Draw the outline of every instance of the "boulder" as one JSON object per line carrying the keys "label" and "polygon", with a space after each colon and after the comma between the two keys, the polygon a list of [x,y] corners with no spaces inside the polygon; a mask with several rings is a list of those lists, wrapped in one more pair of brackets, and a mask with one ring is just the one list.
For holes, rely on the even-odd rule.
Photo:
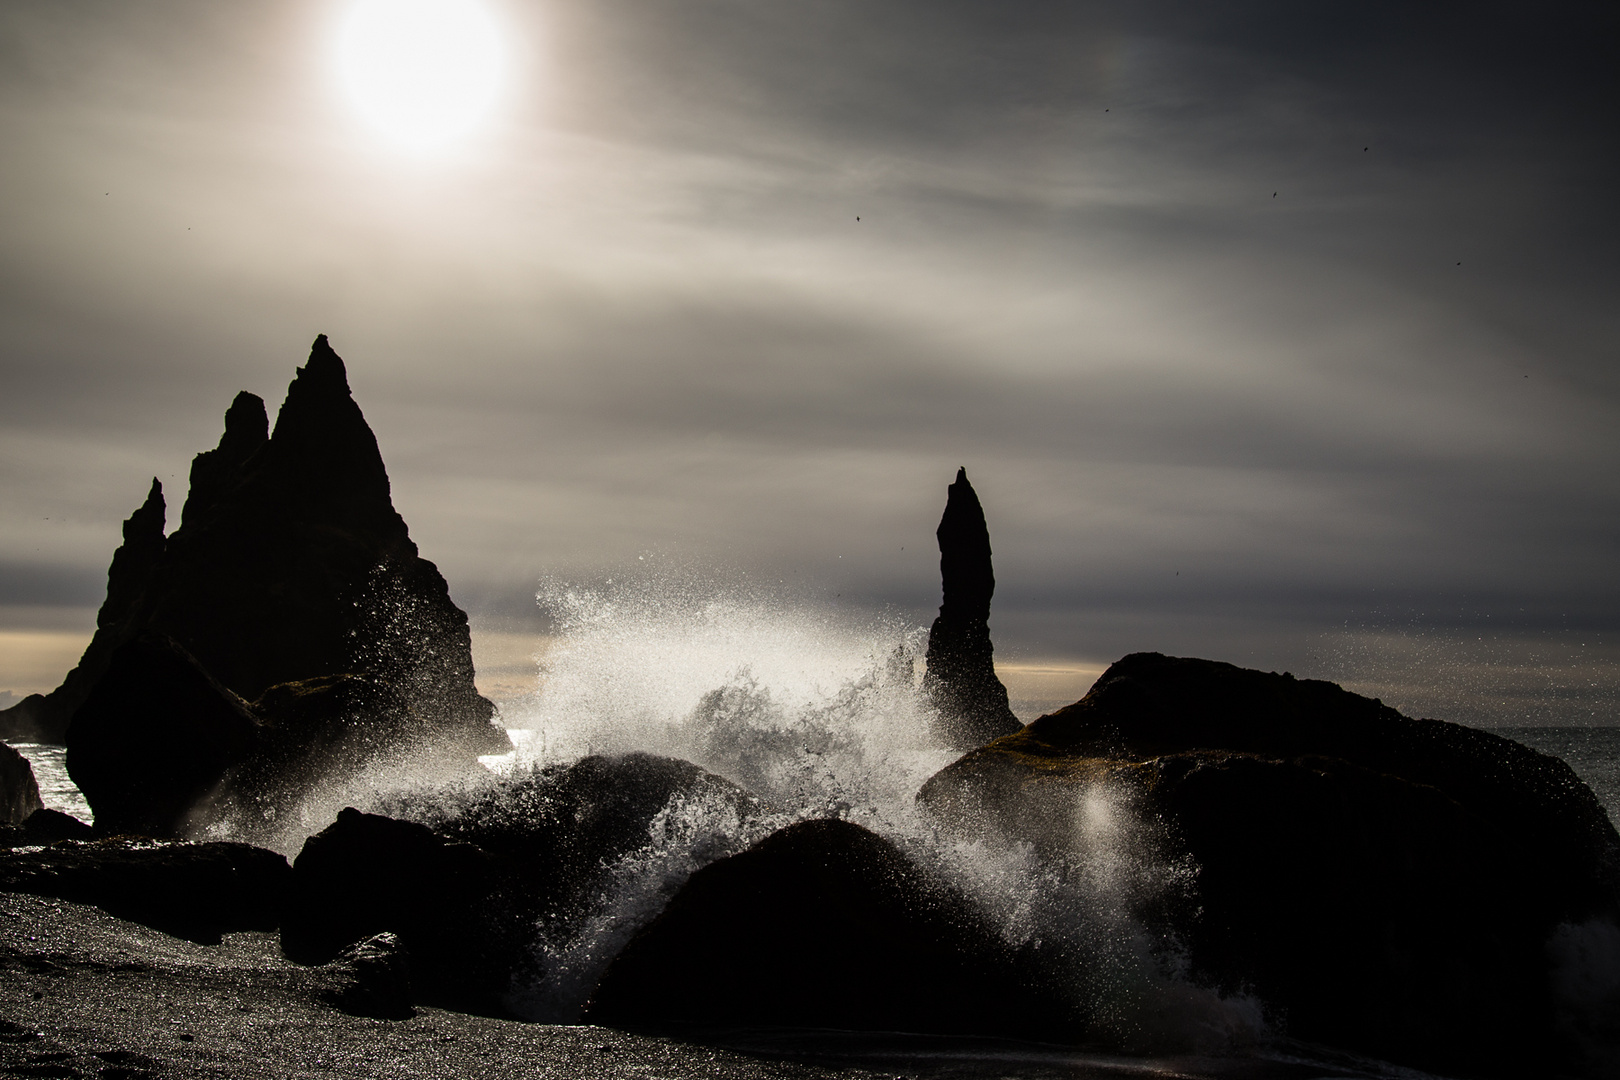
{"label": "boulder", "polygon": [[1620,840],[1599,803],[1563,762],[1489,733],[1431,720],[1414,720],[1334,685],[1206,661],[1136,653],[1111,666],[1084,699],[965,756],[926,782],[918,800],[949,827],[977,834],[992,828],[1056,857],[1071,841],[1076,807],[1088,792],[1111,791],[1140,815],[1163,823],[1175,853],[1188,854],[1198,867],[1194,894],[1136,912],[1184,950],[1191,979],[1227,991],[1251,990],[1265,1002],[1275,1025],[1291,1035],[1426,1068],[1481,1075],[1523,1073],[1574,1053],[1547,946],[1561,928],[1620,916]]}
{"label": "boulder", "polygon": [[679,1030],[766,1026],[814,1027],[952,1034],[1009,1034],[1028,1030],[1028,996],[1020,987],[1015,964],[992,928],[965,897],[927,876],[892,844],[859,826],[838,820],[818,820],[787,827],[739,854],[698,869],[658,918],[637,935],[608,967],[585,1012],[587,1022],[636,1029]]}
{"label": "boulder", "polygon": [[[564,949],[600,910],[616,863],[645,849],[673,855],[672,874],[739,850],[762,806],[750,794],[690,763],[644,754],[598,756],[461,791],[443,790],[387,803],[391,817],[345,809],[332,826],[308,840],[294,864],[295,887],[282,935],[284,954],[302,964],[326,964],[343,948],[374,933],[395,932],[411,957],[416,1000],[497,1015],[510,1014],[513,990],[537,986],[555,973],[542,969],[541,942]],[[548,1000],[546,1007],[572,1021],[581,1001]]]}
{"label": "boulder", "polygon": [[21,754],[9,745],[0,742],[0,825],[15,825],[20,824],[42,806],[38,786],[30,764]]}
{"label": "boulder", "polygon": [[404,946],[396,933],[379,933],[345,948],[319,974],[321,997],[345,1013],[379,1019],[410,1019],[414,1014],[409,958]]}
{"label": "boulder", "polygon": [[275,929],[291,872],[283,856],[244,844],[165,842],[119,837],[89,842],[66,840],[44,847],[0,851],[0,891],[31,893],[97,906],[111,914],[197,943],[217,944],[225,932]]}
{"label": "boulder", "polygon": [[941,555],[942,605],[929,633],[924,687],[937,714],[937,733],[953,749],[968,750],[1021,727],[1010,708],[1007,691],[995,673],[988,620],[995,585],[988,532],[983,509],[962,468],[948,490],[947,505],[936,533]]}
{"label": "boulder", "polygon": [[499,867],[477,847],[439,837],[423,825],[345,808],[331,826],[308,839],[293,865],[291,886],[281,929],[281,947],[287,958],[302,964],[331,964],[348,947],[380,933],[394,933],[410,955],[414,985],[422,1002],[495,1015],[503,1014],[502,997],[509,988],[514,936],[524,929],[503,918],[492,897],[500,881]]}
{"label": "boulder", "polygon": [[67,814],[48,808],[41,808],[34,811],[22,824],[0,827],[0,848],[49,845],[62,840],[88,840],[94,837],[95,831],[91,826]]}
{"label": "boulder", "polygon": [[391,500],[389,482],[377,443],[350,391],[343,363],[322,335],[290,386],[271,434],[261,399],[239,394],[229,409],[219,446],[196,457],[180,528],[165,539],[162,488],[155,482],[147,500],[125,525],[125,543],[115,555],[96,634],[74,672],[50,695],[28,697],[5,715],[12,728],[25,724],[60,742],[76,709],[87,699],[121,645],[148,630],[170,637],[215,679],[243,700],[256,700],[276,685],[342,674],[363,674],[391,684],[418,715],[462,749],[495,754],[511,749],[505,734],[491,723],[494,707],[475,690],[468,624],[434,565],[421,558]]}
{"label": "boulder", "polygon": [[147,631],[118,647],[89,697],[76,712],[67,733],[66,768],[94,812],[98,832],[107,835],[126,833],[169,838],[184,830],[194,805],[217,787],[230,768],[247,757],[255,741],[255,722],[245,703],[211,677],[183,647],[163,635]]}

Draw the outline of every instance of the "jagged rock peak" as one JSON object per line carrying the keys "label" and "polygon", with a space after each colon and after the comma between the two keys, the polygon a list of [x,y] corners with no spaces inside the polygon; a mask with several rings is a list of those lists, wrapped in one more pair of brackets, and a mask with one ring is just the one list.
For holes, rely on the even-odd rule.
{"label": "jagged rock peak", "polygon": [[263,399],[249,391],[242,391],[237,394],[225,415],[225,429],[217,449],[243,461],[268,440],[269,434],[267,411]]}
{"label": "jagged rock peak", "polygon": [[313,343],[310,354],[305,366],[298,369],[294,385],[306,379],[305,385],[335,391],[340,390],[343,396],[349,396],[351,392],[346,379],[346,369],[342,360],[331,347],[327,335],[319,334]]}
{"label": "jagged rock peak", "polygon": [[148,541],[154,536],[161,539],[163,535],[166,521],[166,504],[160,479],[154,477],[145,500],[122,525],[122,534],[126,543]]}
{"label": "jagged rock peak", "polygon": [[97,617],[97,627],[113,627],[123,622],[135,607],[162,557],[165,546],[166,505],[161,482],[154,477],[146,499],[122,525],[123,544],[115,552],[108,571],[107,595]]}
{"label": "jagged rock peak", "polygon": [[200,518],[214,504],[237,477],[248,460],[268,442],[268,418],[263,399],[247,391],[238,393],[225,415],[225,428],[216,449],[196,454],[191,466],[189,491],[182,512],[182,528]]}
{"label": "jagged rock peak", "polygon": [[390,484],[378,444],[357,403],[352,399],[344,364],[323,334],[316,338],[305,365],[298,369],[278,414],[268,451],[272,470],[294,499],[306,503],[323,515],[334,514],[340,519],[363,518],[367,528],[403,532],[403,521],[389,522],[394,516]]}

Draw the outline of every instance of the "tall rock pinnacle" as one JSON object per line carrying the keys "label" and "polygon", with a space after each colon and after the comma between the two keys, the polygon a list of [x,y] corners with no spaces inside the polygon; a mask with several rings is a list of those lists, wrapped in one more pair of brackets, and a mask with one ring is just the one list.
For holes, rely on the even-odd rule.
{"label": "tall rock pinnacle", "polygon": [[930,631],[924,687],[938,715],[938,732],[954,749],[969,750],[1022,727],[1009,707],[1007,691],[995,673],[988,621],[994,582],[988,531],[983,510],[963,468],[948,489],[947,505],[936,533],[940,549],[943,603]]}

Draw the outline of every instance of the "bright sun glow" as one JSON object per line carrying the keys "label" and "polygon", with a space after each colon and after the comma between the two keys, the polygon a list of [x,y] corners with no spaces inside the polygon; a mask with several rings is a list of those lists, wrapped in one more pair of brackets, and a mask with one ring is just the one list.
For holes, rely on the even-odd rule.
{"label": "bright sun glow", "polygon": [[441,148],[468,132],[493,111],[506,53],[494,18],[478,0],[357,0],[340,25],[337,43],[338,72],[349,101],[367,124],[400,147],[421,153]]}

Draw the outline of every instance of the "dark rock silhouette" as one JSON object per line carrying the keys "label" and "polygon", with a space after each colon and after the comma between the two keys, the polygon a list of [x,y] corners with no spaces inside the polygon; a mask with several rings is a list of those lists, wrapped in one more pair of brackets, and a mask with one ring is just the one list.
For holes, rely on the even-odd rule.
{"label": "dark rock silhouette", "polygon": [[322,985],[319,996],[347,1014],[380,1019],[408,1019],[415,1015],[408,953],[396,933],[380,933],[346,948],[319,974]]}
{"label": "dark rock silhouette", "polygon": [[982,507],[962,468],[948,490],[947,505],[936,533],[941,553],[942,605],[930,631],[924,685],[938,716],[938,734],[954,749],[967,750],[1022,727],[1009,707],[1007,691],[995,673],[988,621],[994,584],[989,537]]}
{"label": "dark rock silhouette", "polygon": [[225,415],[225,430],[216,449],[196,454],[191,465],[187,498],[182,510],[182,528],[200,521],[225,495],[250,458],[269,442],[268,416],[262,398],[245,391],[238,393]]}
{"label": "dark rock silhouette", "polygon": [[69,720],[103,674],[115,649],[138,632],[146,616],[141,603],[164,556],[165,503],[161,484],[155,477],[145,501],[122,525],[123,543],[115,552],[109,568],[107,594],[97,617],[97,630],[78,664],[68,673],[60,687],[46,695],[30,695],[10,709],[0,713],[0,731],[10,737],[24,737],[50,743],[63,744]]}
{"label": "dark rock silhouette", "polygon": [[966,1034],[1013,1033],[1022,1028],[1025,1000],[1012,963],[993,930],[964,897],[927,877],[889,842],[852,823],[824,819],[787,827],[742,853],[697,870],[658,918],[634,938],[607,969],[584,1016],[588,1022],[638,1029],[666,1030],[780,1026]]}
{"label": "dark rock silhouette", "polygon": [[53,844],[61,840],[86,840],[94,838],[94,831],[91,826],[70,815],[44,807],[36,810],[20,825],[0,826],[0,848],[9,849],[15,847]]}
{"label": "dark rock silhouette", "polygon": [[94,811],[98,832],[172,836],[183,830],[193,807],[220,783],[229,769],[249,756],[255,741],[255,722],[245,703],[211,677],[185,649],[161,634],[147,631],[119,646],[86,701],[79,708],[67,733],[66,768]]}
{"label": "dark rock silhouette", "polygon": [[514,959],[512,937],[522,929],[511,925],[489,901],[500,881],[499,868],[488,855],[472,845],[444,839],[422,825],[347,808],[330,827],[308,839],[293,865],[292,885],[281,928],[282,950],[288,958],[305,965],[334,962],[346,948],[380,933],[395,933],[409,954],[414,984],[422,1002],[499,1015]]}
{"label": "dark rock silhouette", "polygon": [[[1101,789],[1145,819],[1165,822],[1173,851],[1189,853],[1199,868],[1193,895],[1144,897],[1136,916],[1183,945],[1193,979],[1228,991],[1254,991],[1285,1033],[1431,1069],[1482,1075],[1523,1074],[1575,1065],[1573,1029],[1585,1004],[1554,994],[1558,962],[1579,968],[1582,927],[1613,928],[1620,913],[1620,839],[1598,801],[1563,762],[1487,732],[1431,720],[1414,720],[1332,684],[1246,670],[1214,662],[1134,653],[1110,667],[1085,698],[961,759],[928,781],[918,799],[943,822],[978,836],[992,828],[1056,857],[1073,842],[1074,807],[1085,793]],[[1568,947],[1561,961],[1548,948],[1561,933]]]}
{"label": "dark rock silhouette", "polygon": [[0,742],[0,825],[17,825],[22,823],[41,807],[40,793],[30,763],[17,750]]}
{"label": "dark rock silhouette", "polygon": [[46,847],[0,852],[0,891],[29,893],[98,906],[110,914],[199,943],[218,944],[224,932],[275,929],[291,872],[284,857],[272,852],[238,843],[177,843],[122,837],[88,842],[65,840]]}
{"label": "dark rock silhouette", "polygon": [[[709,809],[722,818],[740,823],[763,811],[756,798],[691,763],[639,753],[614,757],[593,756],[465,793],[436,792],[416,802],[402,798],[391,817],[345,809],[331,827],[307,841],[294,866],[295,887],[282,934],[284,954],[299,963],[327,964],[341,949],[373,933],[395,932],[410,955],[415,1000],[501,1016],[514,983],[538,982],[537,935],[554,944],[567,940],[600,905],[604,881],[617,860],[649,846],[659,816],[677,815]],[[714,836],[686,854],[697,865],[733,853],[746,842]]]}
{"label": "dark rock silhouette", "polygon": [[125,543],[115,556],[96,635],[75,670],[55,693],[22,701],[6,717],[12,730],[25,726],[54,741],[63,741],[69,721],[120,646],[146,629],[162,633],[191,654],[212,677],[246,701],[279,684],[341,674],[366,674],[393,685],[440,740],[455,743],[467,756],[510,750],[504,734],[490,722],[494,709],[474,688],[468,625],[434,565],[421,558],[391,500],[389,482],[375,439],[350,393],[343,364],[322,335],[294,379],[268,439],[262,401],[251,394],[237,395],[218,446],[197,456],[180,529],[164,539],[162,490],[155,482],[148,500],[125,525]]}

